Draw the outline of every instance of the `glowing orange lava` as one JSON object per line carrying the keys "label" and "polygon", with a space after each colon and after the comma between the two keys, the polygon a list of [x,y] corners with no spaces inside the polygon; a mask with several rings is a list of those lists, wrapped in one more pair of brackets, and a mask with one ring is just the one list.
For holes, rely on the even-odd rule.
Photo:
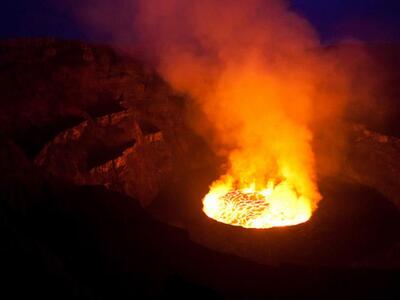
{"label": "glowing orange lava", "polygon": [[212,186],[210,191],[205,197],[203,201],[203,209],[207,216],[218,221],[226,224],[248,228],[266,228],[296,225],[308,221],[312,214],[312,202],[308,199],[297,194],[292,186],[286,181],[280,183],[276,185],[271,180],[265,189],[257,190],[254,184],[246,188],[234,189],[229,182],[217,182]]}

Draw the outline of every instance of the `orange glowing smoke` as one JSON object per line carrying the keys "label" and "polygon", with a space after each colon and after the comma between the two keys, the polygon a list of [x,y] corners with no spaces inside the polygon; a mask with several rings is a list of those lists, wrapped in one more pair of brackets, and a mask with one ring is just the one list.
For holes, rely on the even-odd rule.
{"label": "orange glowing smoke", "polygon": [[210,143],[217,154],[227,159],[222,176],[211,185],[210,190],[203,200],[205,214],[221,222],[246,227],[263,228],[292,225],[308,221],[321,198],[316,181],[316,169],[312,143],[314,132],[323,124],[332,124],[340,117],[348,91],[348,80],[339,59],[321,48],[316,34],[307,21],[290,10],[286,1],[276,0],[206,0],[198,1],[176,0],[141,0],[137,25],[143,35],[142,40],[148,52],[154,54],[158,64],[158,70],[173,87],[193,99],[191,120],[193,125]]}

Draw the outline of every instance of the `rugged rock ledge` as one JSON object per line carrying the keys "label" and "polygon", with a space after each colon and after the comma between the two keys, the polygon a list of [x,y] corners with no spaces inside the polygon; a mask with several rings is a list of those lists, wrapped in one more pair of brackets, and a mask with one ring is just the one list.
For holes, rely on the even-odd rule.
{"label": "rugged rock ledge", "polygon": [[167,85],[153,72],[144,68],[140,63],[106,46],[93,46],[78,42],[60,41],[49,39],[7,41],[0,43],[0,87],[3,97],[0,103],[0,121],[3,134],[15,142],[36,165],[57,178],[79,185],[103,185],[113,190],[121,192],[141,201],[142,205],[147,205],[155,197],[166,181],[174,181],[187,168],[198,168],[213,159],[204,142],[189,129],[184,120],[185,103],[183,98],[173,93]]}
{"label": "rugged rock ledge", "polygon": [[[35,164],[46,170],[51,174],[69,181],[77,185],[103,185],[112,190],[121,192],[141,201],[144,206],[154,198],[165,178],[172,173],[171,158],[171,152],[164,140],[162,132],[154,127],[153,132],[147,132],[141,127],[132,110],[127,110],[111,114],[89,121],[85,121],[78,125],[61,133],[45,146],[35,159]],[[155,171],[153,165],[155,160],[159,160],[162,155],[162,160]],[[134,177],[131,169],[138,173]]]}

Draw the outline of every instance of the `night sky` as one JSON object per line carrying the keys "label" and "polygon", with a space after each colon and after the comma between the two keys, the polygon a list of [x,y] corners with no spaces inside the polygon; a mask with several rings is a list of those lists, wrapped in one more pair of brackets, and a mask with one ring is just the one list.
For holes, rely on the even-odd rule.
{"label": "night sky", "polygon": [[[396,0],[293,0],[292,8],[308,18],[317,29],[325,42],[329,42],[344,38],[354,38],[369,41],[400,42],[400,1]],[[99,38],[86,31],[75,19],[71,11],[60,5],[61,0],[2,0],[0,15],[0,38],[47,36],[63,38],[69,38],[89,40]]]}

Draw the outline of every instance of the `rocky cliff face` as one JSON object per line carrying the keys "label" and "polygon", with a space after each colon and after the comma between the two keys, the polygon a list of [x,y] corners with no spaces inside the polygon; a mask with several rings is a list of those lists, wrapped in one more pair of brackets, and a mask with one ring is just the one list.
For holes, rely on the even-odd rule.
{"label": "rocky cliff face", "polygon": [[105,46],[93,46],[78,42],[66,42],[47,39],[8,41],[0,43],[0,87],[3,96],[0,105],[0,120],[3,134],[12,140],[36,166],[56,178],[79,185],[103,185],[112,190],[118,191],[137,199],[144,205],[149,204],[163,185],[179,177],[184,168],[198,168],[212,157],[203,141],[189,129],[184,120],[185,100],[172,92],[168,86],[151,70],[147,70],[138,62]]}

